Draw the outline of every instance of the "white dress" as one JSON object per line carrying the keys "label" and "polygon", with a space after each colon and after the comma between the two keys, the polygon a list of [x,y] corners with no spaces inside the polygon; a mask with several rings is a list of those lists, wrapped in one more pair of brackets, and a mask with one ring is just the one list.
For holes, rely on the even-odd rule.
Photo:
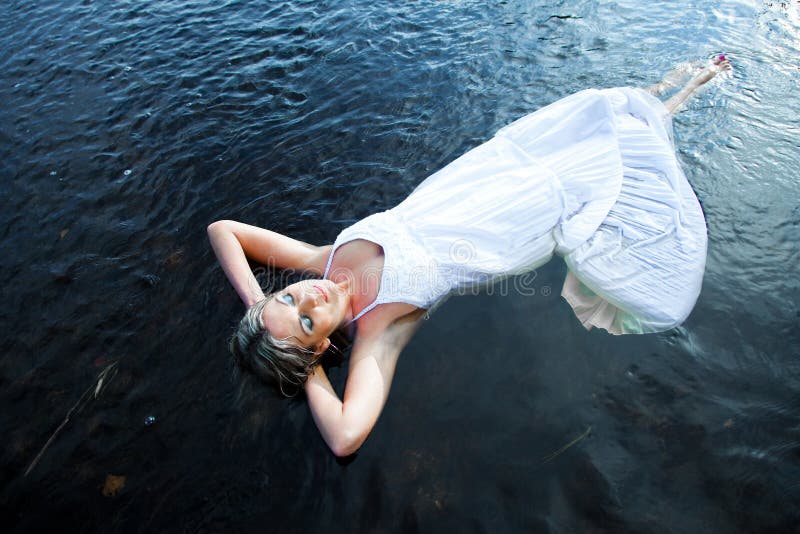
{"label": "white dress", "polygon": [[679,324],[688,316],[699,294],[705,265],[707,236],[703,212],[675,157],[669,114],[658,99],[639,89],[585,90],[551,104],[499,130],[491,140],[471,150],[425,180],[397,207],[368,217],[343,230],[336,240],[324,275],[328,276],[334,253],[341,244],[360,238],[379,244],[385,253],[378,297],[356,319],[381,303],[402,302],[429,309],[448,295],[495,282],[498,278],[528,272],[548,261],[554,253],[563,257],[569,267],[562,294],[586,328],[597,326],[615,334],[664,331]]}

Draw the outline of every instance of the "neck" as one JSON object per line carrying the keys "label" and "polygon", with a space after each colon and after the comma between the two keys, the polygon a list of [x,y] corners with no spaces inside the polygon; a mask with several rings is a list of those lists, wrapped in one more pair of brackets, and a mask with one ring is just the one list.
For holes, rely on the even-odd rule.
{"label": "neck", "polygon": [[342,273],[340,280],[332,280],[337,286],[339,290],[341,298],[344,302],[342,307],[343,311],[343,317],[339,327],[340,329],[349,323],[355,315],[354,311],[355,301],[353,294],[353,285],[351,279],[346,274]]}

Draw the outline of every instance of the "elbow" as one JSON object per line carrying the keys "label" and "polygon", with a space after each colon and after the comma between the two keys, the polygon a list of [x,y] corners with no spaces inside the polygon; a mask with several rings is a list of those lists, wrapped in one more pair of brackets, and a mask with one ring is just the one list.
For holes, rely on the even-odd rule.
{"label": "elbow", "polygon": [[207,226],[207,233],[210,239],[215,235],[218,235],[225,232],[229,230],[229,226],[232,221],[226,220],[220,220],[213,222]]}
{"label": "elbow", "polygon": [[336,445],[331,447],[331,450],[336,457],[341,458],[345,458],[350,456],[354,454],[359,450],[359,446],[344,445]]}
{"label": "elbow", "polygon": [[329,443],[329,446],[334,455],[340,458],[346,457],[356,453],[366,439],[366,436],[359,436],[345,432],[343,435]]}
{"label": "elbow", "polygon": [[227,221],[223,220],[218,220],[211,223],[207,226],[207,233],[210,235],[223,229]]}

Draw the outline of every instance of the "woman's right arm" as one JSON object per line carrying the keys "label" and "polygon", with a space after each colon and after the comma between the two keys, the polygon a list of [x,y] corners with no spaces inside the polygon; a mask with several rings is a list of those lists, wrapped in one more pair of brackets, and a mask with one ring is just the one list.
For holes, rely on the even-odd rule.
{"label": "woman's right arm", "polygon": [[339,398],[321,366],[317,365],[304,386],[313,418],[323,438],[336,456],[346,456],[356,452],[372,430],[386,402],[399,355],[419,326],[423,310],[417,310],[397,320],[383,331],[373,335],[357,335],[353,346],[343,399]]}
{"label": "woman's right arm", "polygon": [[207,229],[210,242],[218,260],[229,280],[247,308],[265,297],[249,266],[248,259],[273,267],[317,271],[321,272],[320,265],[326,258],[325,253],[330,247],[317,247],[265,229],[229,220],[221,220],[210,224]]}

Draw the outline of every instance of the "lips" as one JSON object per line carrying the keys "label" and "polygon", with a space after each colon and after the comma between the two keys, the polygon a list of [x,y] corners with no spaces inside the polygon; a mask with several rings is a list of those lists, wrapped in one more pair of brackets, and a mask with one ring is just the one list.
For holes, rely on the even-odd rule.
{"label": "lips", "polygon": [[326,291],[321,287],[317,285],[312,286],[321,294],[326,303],[328,302],[328,296]]}

